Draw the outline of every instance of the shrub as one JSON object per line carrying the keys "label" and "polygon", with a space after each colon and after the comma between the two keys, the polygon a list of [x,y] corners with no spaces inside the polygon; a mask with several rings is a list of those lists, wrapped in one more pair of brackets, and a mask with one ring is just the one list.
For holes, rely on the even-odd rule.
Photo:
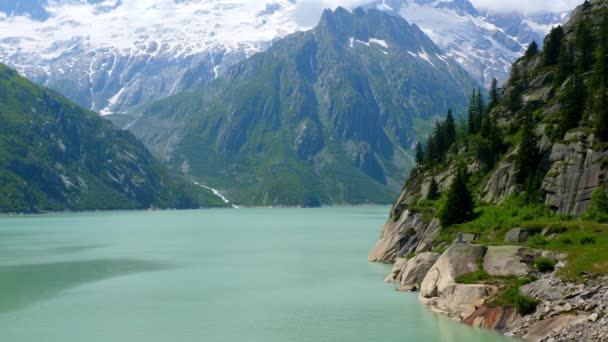
{"label": "shrub", "polygon": [[554,259],[546,257],[539,257],[534,260],[534,265],[536,269],[540,272],[545,273],[554,271],[556,263],[557,263]]}
{"label": "shrub", "polygon": [[538,301],[531,297],[523,295],[519,292],[519,287],[509,287],[501,296],[499,300],[502,305],[506,305],[514,307],[522,316],[533,313],[535,311],[538,304]]}
{"label": "shrub", "polygon": [[531,245],[538,246],[545,246],[550,242],[542,236],[540,235],[534,235],[529,241]]}
{"label": "shrub", "polygon": [[569,245],[573,243],[572,239],[568,237],[566,237],[561,240],[563,244]]}
{"label": "shrub", "polygon": [[459,276],[455,279],[456,283],[469,284],[473,284],[478,283],[481,281],[490,279],[491,277],[488,273],[482,270],[479,270],[474,272],[466,274]]}
{"label": "shrub", "polygon": [[596,242],[596,241],[595,237],[591,236],[585,236],[580,239],[580,244],[582,245],[591,244],[595,244]]}

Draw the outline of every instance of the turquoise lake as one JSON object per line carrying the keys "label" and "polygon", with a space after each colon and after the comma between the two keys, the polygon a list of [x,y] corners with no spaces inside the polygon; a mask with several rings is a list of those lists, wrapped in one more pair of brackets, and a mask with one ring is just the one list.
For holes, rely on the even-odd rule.
{"label": "turquoise lake", "polygon": [[418,303],[416,294],[399,293],[382,281],[391,269],[389,265],[367,263],[367,254],[376,241],[389,208],[371,207],[304,209],[262,209],[122,212],[0,217],[0,341],[72,342],[173,341],[179,342],[202,341],[269,342],[302,341],[384,341],[512,341],[489,331],[470,328],[428,311]]}

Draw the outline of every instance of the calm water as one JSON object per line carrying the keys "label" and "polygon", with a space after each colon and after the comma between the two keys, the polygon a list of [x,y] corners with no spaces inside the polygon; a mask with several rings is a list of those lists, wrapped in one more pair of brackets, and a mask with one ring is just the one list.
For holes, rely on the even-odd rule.
{"label": "calm water", "polygon": [[388,210],[385,206],[356,208],[204,210],[193,211],[96,213],[23,217],[0,217],[0,340],[16,342],[127,341],[206,341],[273,342],[300,341],[508,341],[493,333],[472,329],[426,311],[418,303],[415,295],[401,294],[382,282],[390,266],[367,263],[366,254],[375,241]]}

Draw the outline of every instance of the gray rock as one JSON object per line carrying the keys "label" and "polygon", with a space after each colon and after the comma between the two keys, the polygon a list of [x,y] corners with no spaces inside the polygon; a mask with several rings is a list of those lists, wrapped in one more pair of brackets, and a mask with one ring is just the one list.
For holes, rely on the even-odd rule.
{"label": "gray rock", "polygon": [[599,317],[598,313],[592,313],[592,314],[588,316],[588,320],[592,322],[596,322],[597,321]]}
{"label": "gray rock", "polygon": [[510,230],[506,233],[505,240],[506,243],[516,244],[526,242],[528,239],[528,235],[529,237],[528,231],[522,228],[515,228]]}
{"label": "gray rock", "polygon": [[487,248],[483,246],[459,243],[452,245],[443,253],[425,276],[420,288],[420,296],[430,298],[444,295],[452,292],[452,289],[455,284],[455,278],[461,275],[474,272],[478,270],[478,260],[484,256]]}
{"label": "gray rock", "polygon": [[541,251],[525,247],[515,246],[490,246],[487,251],[484,258],[484,270],[491,275],[498,276],[507,276],[511,275],[518,276],[524,276],[529,274],[530,270],[529,264],[531,263],[534,258],[541,255]]}
{"label": "gray rock", "polygon": [[435,238],[438,236],[440,229],[439,219],[434,219],[427,223],[424,222],[420,214],[405,210],[396,221],[392,218],[388,219],[384,226],[379,240],[370,252],[368,256],[368,261],[386,262],[390,263],[395,261],[398,257],[404,256],[412,252],[420,253],[421,252],[429,251]]}
{"label": "gray rock", "polygon": [[420,285],[426,275],[430,269],[440,257],[440,253],[429,252],[425,252],[416,255],[416,256],[407,262],[401,273],[401,286],[407,286]]}
{"label": "gray rock", "polygon": [[542,189],[546,193],[545,204],[555,209],[561,214],[568,214],[581,215],[587,210],[590,204],[591,195],[596,188],[602,184],[604,179],[608,179],[608,169],[602,166],[603,161],[608,159],[608,152],[601,152],[592,150],[593,143],[592,136],[588,137],[586,133],[581,131],[575,131],[566,135],[566,143],[553,145],[550,157],[551,168],[543,180]]}

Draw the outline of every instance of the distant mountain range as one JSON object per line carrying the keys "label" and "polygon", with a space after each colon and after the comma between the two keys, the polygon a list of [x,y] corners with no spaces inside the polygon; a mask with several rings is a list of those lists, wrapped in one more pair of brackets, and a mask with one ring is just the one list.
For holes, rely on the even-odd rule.
{"label": "distant mountain range", "polygon": [[202,179],[226,191],[228,197],[237,203],[248,205],[298,205],[309,206],[346,203],[386,203],[393,197],[413,163],[411,148],[421,135],[430,132],[432,118],[444,116],[449,107],[461,113],[466,109],[468,93],[475,87],[475,82],[460,65],[448,57],[415,25],[410,25],[400,17],[376,9],[348,11],[339,7],[336,11],[325,10],[319,23],[313,30],[295,33],[276,41],[271,48],[231,67],[202,90],[173,96],[145,107],[135,117],[111,116],[133,132],[156,154],[166,159],[174,168],[195,179]]}
{"label": "distant mountain range", "polygon": [[211,191],[194,185],[170,174],[165,166],[158,162],[131,133],[117,129],[108,121],[101,118],[95,113],[79,107],[53,91],[34,84],[0,63],[0,162],[0,212],[34,212],[76,210],[170,208],[197,208],[201,206],[226,206]]}
{"label": "distant mountain range", "polygon": [[[134,2],[118,0],[19,0],[0,2],[0,61],[16,69],[35,82],[57,90],[80,105],[105,114],[128,111],[143,104],[185,91],[198,89],[225,72],[231,65],[268,48],[274,40],[310,26],[308,5],[294,0],[270,0],[266,2],[239,0],[144,1]],[[419,26],[446,54],[461,63],[479,83],[488,84],[493,76],[505,81],[512,61],[521,55],[526,45],[533,40],[540,42],[551,26],[567,19],[568,13],[540,13],[533,15],[506,15],[478,11],[466,0],[379,0],[366,6],[400,15]]]}

